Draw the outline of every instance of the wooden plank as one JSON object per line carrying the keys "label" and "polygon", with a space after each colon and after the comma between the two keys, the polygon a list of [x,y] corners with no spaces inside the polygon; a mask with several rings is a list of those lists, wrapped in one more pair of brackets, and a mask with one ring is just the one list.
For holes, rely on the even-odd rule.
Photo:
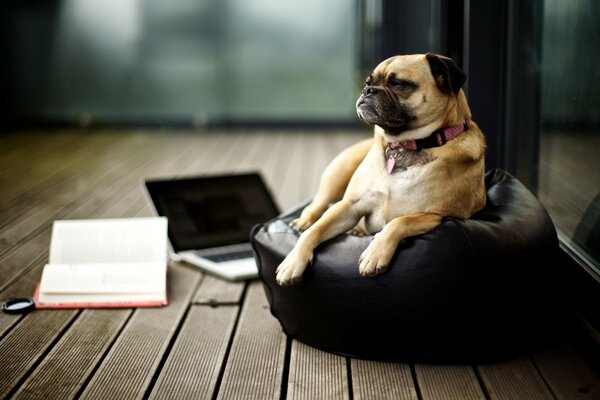
{"label": "wooden plank", "polygon": [[338,141],[336,154],[353,145],[365,139],[372,138],[373,136],[373,130],[371,127],[367,127],[364,129],[360,129],[349,131],[338,131],[334,134]]}
{"label": "wooden plank", "polygon": [[288,150],[283,148],[283,134],[273,134],[268,135],[269,145],[271,152],[262,161],[257,167],[261,174],[264,178],[276,202],[280,207],[281,203],[279,201],[277,188],[280,186],[281,182],[277,181],[277,177],[283,168],[277,164],[279,155]]}
{"label": "wooden plank", "polygon": [[600,399],[600,383],[594,373],[585,362],[580,355],[567,346],[556,345],[539,351],[534,352],[532,356],[535,364],[557,399],[561,400],[574,399]]}
{"label": "wooden plank", "polygon": [[467,365],[430,365],[416,364],[415,369],[416,378],[423,399],[448,400],[485,400],[485,396],[472,367]]}
{"label": "wooden plank", "polygon": [[[138,176],[131,176],[129,180],[122,181],[122,187],[116,184],[120,179],[126,177],[121,173],[113,175],[119,179],[110,184],[105,187],[97,185],[94,181],[88,180],[86,187],[94,187],[87,196],[87,203],[82,198],[80,207],[74,209],[72,208],[63,218],[77,218],[86,217],[102,210],[107,202],[114,201],[114,198],[124,199],[123,195],[124,191],[135,192],[139,192],[138,183]],[[45,257],[47,251],[50,235],[50,227],[49,223],[45,230],[34,236],[29,240],[19,243],[19,247],[13,251],[6,254],[0,259],[0,275],[4,277],[4,281],[0,283],[0,288],[5,287],[15,273],[18,275],[24,271],[24,267],[31,264],[37,258],[30,255],[34,254],[37,255],[41,254]],[[177,159],[177,157],[171,157],[166,160]],[[118,214],[110,216],[123,216]],[[159,162],[155,161],[154,165]],[[89,201],[93,198],[93,202]]]}
{"label": "wooden plank", "polygon": [[226,400],[233,398],[262,400],[263,399],[279,399],[281,395],[281,389],[285,359],[286,344],[287,340],[278,321],[271,315],[261,282],[256,281],[249,284],[242,311],[218,395],[218,399]]}
{"label": "wooden plank", "polygon": [[285,135],[283,145],[283,151],[277,155],[277,174],[274,178],[275,189],[275,194],[281,207],[286,210],[291,208],[298,204],[300,196],[300,178],[302,169],[301,136],[297,133]]}
{"label": "wooden plank", "polygon": [[168,145],[163,145],[161,152],[162,157],[146,157],[151,159],[150,163],[145,165],[132,180],[123,184],[128,187],[126,193],[120,197],[119,202],[120,205],[117,210],[106,210],[104,217],[119,217],[123,215],[132,216],[152,216],[146,200],[143,195],[142,186],[143,179],[150,178],[154,179],[159,176],[168,177],[172,177],[189,168],[195,161],[198,157],[202,157],[206,150],[197,150],[201,141],[201,137],[184,135],[181,133],[175,137],[175,141],[171,137],[166,137],[162,140],[168,141]]}
{"label": "wooden plank", "polygon": [[[20,276],[24,274],[31,266],[36,264],[40,260],[47,260],[47,257],[51,232],[51,225],[48,223],[39,233],[32,235],[4,254],[0,259],[0,271],[4,279],[0,283],[0,288],[4,288]],[[119,197],[119,191],[113,186],[107,188],[95,197],[64,214],[60,218],[71,219],[98,217],[98,212],[104,208],[109,206],[109,202],[115,197]],[[24,260],[23,264],[19,265],[17,260]],[[27,261],[28,252],[30,261]]]}
{"label": "wooden plank", "polygon": [[[43,335],[39,335],[36,329],[30,329],[29,325],[23,322],[31,318],[35,320],[42,318],[40,315],[54,315],[53,319],[39,325],[46,328],[48,332],[60,331],[72,318],[76,311],[71,310],[62,314],[52,311],[48,311],[32,313],[22,320],[20,324],[9,333],[20,338],[24,343],[29,336],[29,340],[34,341],[37,345],[31,347],[31,352],[17,352],[19,349],[16,347],[11,351],[16,352],[8,358],[16,358],[15,364],[29,366],[33,365],[54,338],[54,336],[47,338]],[[1,293],[0,297],[3,299],[10,297],[33,293],[35,285],[39,280],[42,268],[45,261],[45,256],[44,261],[38,262],[33,269],[23,275],[20,280]],[[9,330],[20,321],[20,317],[16,315],[11,315],[2,313],[0,316],[0,335]],[[20,373],[15,379],[6,381],[6,385],[14,384],[23,376],[27,373],[27,368],[14,369]],[[47,255],[47,242],[43,253]],[[93,209],[97,212],[101,210]],[[47,343],[42,343],[44,339]]]}
{"label": "wooden plank", "polygon": [[277,136],[263,131],[261,132],[252,133],[248,132],[246,136],[250,138],[250,143],[246,152],[242,159],[235,166],[234,171],[237,173],[242,173],[252,171],[259,171],[266,162],[274,156],[273,151]]}
{"label": "wooden plank", "polygon": [[91,174],[86,185],[77,185],[72,189],[65,188],[70,197],[66,197],[64,200],[54,199],[31,209],[20,220],[0,229],[0,233],[5,241],[0,246],[0,255],[6,252],[24,238],[37,232],[56,219],[62,219],[67,212],[83,203],[103,199],[111,199],[110,190],[117,188],[116,182],[132,182],[136,176],[136,172],[141,170],[144,164],[150,162],[144,153],[136,153],[135,157],[114,161],[110,167],[102,169]]}
{"label": "wooden plank", "polygon": [[[180,175],[186,171],[190,170],[198,158],[203,158],[209,151],[210,146],[206,146],[206,142],[210,143],[215,139],[204,135],[190,135],[179,132],[174,138],[168,134],[163,140],[169,143],[160,151],[164,159],[158,159],[153,156],[147,157],[153,161],[148,167],[143,168],[142,173],[137,178],[135,183],[130,183],[130,191],[118,201],[121,203],[126,202],[129,204],[124,215],[149,216],[153,215],[142,192],[142,180],[147,179],[170,178]],[[113,214],[109,209],[108,214]]]}
{"label": "wooden plank", "polygon": [[409,364],[397,363],[386,363],[355,359],[351,359],[351,374],[353,394],[355,400],[371,399],[410,400],[417,400],[418,398]]}
{"label": "wooden plank", "polygon": [[[170,165],[159,168],[150,168],[143,174],[143,178],[153,179],[166,178],[172,178],[178,176],[198,173],[196,166],[203,163],[206,157],[215,156],[213,149],[214,143],[221,140],[222,135],[193,132],[171,132],[162,135],[161,142],[163,146],[170,145],[175,149],[171,156],[175,158],[174,162]],[[175,159],[180,159],[176,162]]]}
{"label": "wooden plank", "polygon": [[291,400],[300,399],[350,399],[349,391],[346,362],[345,358],[318,350],[294,340],[292,343],[289,376],[287,390],[287,398]]}
{"label": "wooden plank", "polygon": [[495,364],[483,365],[477,367],[478,370],[490,399],[515,400],[547,400],[554,399],[554,397],[535,367],[527,357],[521,357],[513,361]]}
{"label": "wooden plank", "polygon": [[222,158],[223,149],[219,145],[227,140],[225,134],[221,132],[219,133],[211,133],[195,134],[190,136],[185,139],[189,141],[188,146],[193,149],[192,153],[194,156],[189,164],[176,170],[162,171],[157,171],[145,176],[153,179],[203,175],[210,169],[212,165]]}
{"label": "wooden plank", "polygon": [[318,183],[321,175],[327,165],[337,154],[351,145],[369,136],[359,131],[334,133],[328,132],[311,132],[310,134],[303,132],[288,133],[282,136],[278,149],[269,161],[272,163],[271,172],[266,175],[270,178],[278,202],[284,210],[290,209],[302,201],[314,196],[318,187]]}
{"label": "wooden plank", "polygon": [[141,398],[145,393],[177,328],[180,321],[183,317],[200,277],[200,273],[175,263],[169,272],[169,290],[170,302],[167,307],[159,308],[137,309],[132,316],[82,394],[82,398],[94,399],[117,398]]}
{"label": "wooden plank", "polygon": [[[69,178],[78,180],[77,185],[70,189],[78,189],[88,187],[86,184],[90,177],[96,177],[99,171],[104,172],[108,169],[119,169],[117,164],[126,160],[131,165],[132,154],[140,157],[145,163],[147,169],[153,169],[154,164],[158,159],[162,162],[170,161],[164,153],[175,148],[181,153],[185,153],[191,160],[193,147],[198,144],[197,135],[187,135],[179,134],[175,135],[150,133],[123,133],[112,138],[109,149],[98,154],[87,154],[86,159],[75,168]],[[47,200],[51,196],[56,200],[73,196],[72,190],[66,192],[62,186],[70,182],[62,182],[58,185],[53,185],[45,189],[41,198]],[[182,159],[182,155],[178,153],[170,153],[174,160]],[[107,136],[104,132],[89,135],[98,135]],[[127,168],[121,168],[120,172],[127,171]],[[150,143],[154,147],[147,147]],[[144,153],[144,149],[149,150]],[[133,147],[136,151],[132,152]]]}
{"label": "wooden plank", "polygon": [[4,290],[10,284],[19,276],[23,275],[33,266],[41,263],[47,260],[52,228],[48,227],[37,235],[21,243],[10,251],[0,257],[0,275],[2,278],[0,281],[0,291]]}
{"label": "wooden plank", "polygon": [[19,389],[14,398],[40,399],[57,398],[74,398],[88,377],[102,357],[132,312],[130,309],[112,310],[92,310],[88,309],[83,311],[78,318],[32,374]]}
{"label": "wooden plank", "polygon": [[[21,201],[23,196],[31,197],[32,194],[60,182],[71,175],[77,166],[81,168],[90,154],[98,153],[99,149],[110,146],[110,138],[94,134],[91,138],[84,138],[80,136],[75,136],[67,143],[58,147],[55,151],[46,151],[36,159],[30,161],[20,160],[23,166],[16,165],[8,180],[3,178],[4,183],[7,187],[0,195],[0,205],[7,206],[13,206]],[[46,139],[45,146],[53,144]]]}
{"label": "wooden plank", "polygon": [[[38,278],[39,280],[39,272],[41,269],[41,265],[36,268],[37,271],[32,274],[28,274],[30,275],[24,278],[27,278],[23,280],[31,282],[31,284],[25,286],[33,287],[33,285]],[[118,198],[119,196],[115,194],[113,194],[113,197],[117,197]],[[32,280],[31,276],[34,276],[33,279]],[[12,289],[15,287],[14,286],[10,288]],[[16,286],[21,286],[22,288],[22,285],[18,285]],[[13,292],[12,290],[8,292]],[[47,243],[45,246],[46,246],[47,249]],[[35,277],[36,274],[38,276],[36,277]],[[27,291],[29,290],[28,288]]]}
{"label": "wooden plank", "polygon": [[37,151],[36,145],[40,142],[40,138],[43,134],[39,132],[13,132],[6,135],[0,135],[0,182],[4,179],[6,171],[14,170],[15,164],[19,162],[19,160],[26,158]]}
{"label": "wooden plank", "polygon": [[194,163],[190,167],[178,174],[178,176],[216,174],[224,174],[233,172],[242,153],[243,155],[245,151],[243,140],[248,140],[237,132],[229,134],[222,134],[214,136],[207,136],[207,139],[211,139],[204,145],[207,149],[203,157],[198,157]]}
{"label": "wooden plank", "polygon": [[[212,174],[227,172],[233,172],[238,164],[243,161],[245,155],[249,153],[248,147],[252,142],[253,136],[239,134],[226,136],[222,134],[203,136],[202,152],[196,153],[195,160],[185,167],[179,170],[171,176],[199,175]],[[229,282],[213,276],[207,275],[203,280],[194,297],[193,302],[199,304],[239,304],[244,288],[244,282]]]}
{"label": "wooden plank", "polygon": [[[49,136],[33,135],[23,133],[15,136],[15,141],[11,150],[2,148],[2,156],[0,159],[0,181],[15,182],[15,177],[14,170],[16,166],[20,173],[27,172],[31,174],[49,172],[36,169],[36,161],[48,154],[61,154],[57,152],[63,151],[65,146],[75,138],[64,131],[53,134],[53,139],[49,140]],[[45,146],[39,145],[45,141]]]}
{"label": "wooden plank", "polygon": [[157,399],[187,398],[192,399],[212,399],[226,354],[239,309],[237,306],[222,306],[218,307],[192,306],[188,314],[171,352],[151,393],[150,398]]}
{"label": "wooden plank", "polygon": [[[49,245],[51,234],[51,225],[48,221],[39,233],[28,236],[27,239],[20,242],[0,257],[0,273],[3,278],[0,284],[0,289],[4,288],[20,276],[24,274],[31,266],[36,264],[41,260],[47,260]],[[100,192],[96,192],[97,186],[88,197],[88,202],[82,202],[77,207],[66,210],[66,214],[61,215],[61,218],[68,219],[72,219],[96,217],[98,218],[103,217],[103,210],[114,207],[114,198],[121,198],[125,191],[131,190],[130,183],[121,185],[113,185],[103,188]]]}
{"label": "wooden plank", "polygon": [[54,310],[45,312],[34,312],[23,317],[17,329],[13,329],[0,342],[0,398],[6,398],[49,346],[61,333],[76,316],[80,312],[76,310]]}
{"label": "wooden plank", "polygon": [[[136,136],[134,140],[127,136],[121,139],[109,141],[110,137],[103,138],[107,141],[100,147],[91,148],[85,147],[82,152],[80,159],[71,160],[68,167],[63,166],[53,167],[50,171],[61,169],[60,178],[50,179],[38,185],[34,185],[29,175],[21,176],[20,180],[29,185],[26,191],[9,203],[0,208],[0,221],[2,226],[10,223],[25,213],[34,211],[49,203],[58,203],[67,204],[79,194],[88,189],[89,185],[81,184],[90,181],[90,179],[98,180],[99,176],[108,170],[117,168],[120,161],[129,155],[131,146],[144,147],[147,141],[142,141],[142,137]],[[49,154],[43,154],[44,159],[52,156]],[[68,146],[64,146],[66,151],[73,150]],[[106,166],[108,156],[112,161]],[[105,151],[104,147],[108,147],[109,151]],[[12,173],[19,172],[17,168]]]}
{"label": "wooden plank", "polygon": [[[177,175],[199,175],[233,172],[239,171],[239,167],[245,165],[255,157],[258,150],[262,148],[255,135],[242,132],[235,135],[219,135],[206,137],[204,146],[205,151],[203,156],[197,157],[196,161]],[[193,302],[197,304],[207,304],[211,305],[222,304],[239,304],[245,286],[244,282],[230,282],[211,275],[206,275],[196,293]]]}
{"label": "wooden plank", "polygon": [[[39,276],[43,262],[41,262],[28,274],[16,285],[11,286],[7,291],[3,292],[2,296],[9,294],[28,292],[33,292],[34,283],[39,280]],[[77,374],[61,374],[61,368],[56,371],[52,369],[61,364],[54,363],[50,363],[44,370],[41,376],[55,376],[52,380],[52,384],[57,385],[62,385],[61,387],[72,389],[73,381],[68,379]],[[94,354],[91,350],[87,354],[92,360],[97,361],[96,357],[102,354],[102,349],[109,344],[112,339],[109,337],[102,337],[101,335],[96,338],[96,345],[101,354]],[[113,216],[122,216],[123,209],[129,205],[123,203],[123,197],[116,195],[119,201],[113,204],[106,203],[107,209],[116,214]],[[0,326],[6,330],[16,323],[15,316],[6,316],[4,315],[0,317]],[[100,314],[97,318],[102,319],[102,310],[86,310],[83,315],[89,315],[90,320],[94,320],[96,314]],[[98,213],[97,217],[106,217],[106,206],[99,209],[92,208],[88,209],[90,213]],[[85,380],[86,376],[91,370],[84,370],[80,368],[75,372],[83,373],[77,383],[79,384]],[[166,156],[167,165],[172,164],[177,158],[167,153]],[[138,191],[137,186],[126,185],[124,190],[134,191]],[[164,165],[157,156],[155,165],[159,166]],[[112,323],[115,323],[119,321],[119,316],[116,314]],[[47,242],[42,253],[47,254]],[[68,382],[59,382],[63,377]],[[36,377],[34,382],[39,382]],[[96,366],[93,362],[91,366]],[[38,383],[33,386],[38,387]],[[49,238],[49,229],[48,231],[48,240]],[[125,315],[120,318],[126,318]],[[20,326],[16,329],[22,329]],[[81,336],[76,334],[77,337]]]}
{"label": "wooden plank", "polygon": [[212,305],[227,304],[239,304],[242,296],[245,285],[245,281],[237,282],[232,282],[207,274],[201,283],[193,299],[193,303],[198,304]]}
{"label": "wooden plank", "polygon": [[[112,184],[108,182],[103,185],[88,180],[86,187],[91,188],[86,195],[81,197],[76,203],[71,203],[69,208],[65,209],[66,214],[61,214],[59,218],[70,219],[97,217],[122,217],[125,210],[130,209],[130,205],[124,207],[124,202],[130,200],[129,194],[133,194],[134,202],[143,203],[143,198],[139,186],[142,173],[148,173],[157,170],[167,171],[185,167],[193,158],[192,151],[181,151],[182,147],[187,150],[192,146],[185,146],[185,140],[178,144],[171,140],[169,146],[161,145],[161,142],[156,142],[153,147],[147,150],[150,154],[160,148],[160,156],[149,157],[147,153],[139,155],[149,161],[145,164],[141,165],[136,169],[132,166],[125,166],[125,170],[132,170],[132,174],[124,174],[115,171]],[[26,240],[20,242],[18,247],[14,246],[0,258],[0,275],[5,278],[0,284],[0,289],[25,272],[32,261],[38,260],[46,257],[51,233],[50,221],[47,221],[46,228],[37,234],[30,234]],[[106,213],[105,209],[116,206],[110,213]],[[39,257],[31,259],[31,254],[42,255]],[[120,200],[115,203],[115,198]],[[140,205],[135,205],[138,210]]]}
{"label": "wooden plank", "polygon": [[29,132],[22,132],[6,136],[2,136],[2,142],[0,146],[0,183],[11,177],[11,171],[14,171],[15,167],[22,168],[29,163],[31,168],[31,162],[41,155],[43,150],[52,152],[54,148],[60,147],[60,145],[54,147],[52,142],[44,149],[40,146],[42,136],[39,132],[35,133]]}
{"label": "wooden plank", "polygon": [[[0,293],[0,301],[3,301],[9,298],[14,297],[31,296],[34,292],[35,286],[39,281],[41,274],[41,270],[46,261],[39,261],[34,267],[26,272],[16,281],[1,292]],[[0,338],[11,329],[17,323],[24,320],[21,316],[12,314],[0,313]],[[56,314],[57,316],[62,314]]]}
{"label": "wooden plank", "polygon": [[317,191],[320,178],[328,162],[329,154],[332,149],[326,146],[325,135],[318,133],[311,133],[303,143],[304,146],[302,152],[303,157],[302,166],[303,164],[302,183],[298,199],[298,203],[310,198],[314,197]]}
{"label": "wooden plank", "polygon": [[[173,345],[169,357],[173,357],[178,346],[174,336],[190,330],[187,340],[193,340],[192,329],[181,324],[183,312],[166,326],[162,318],[147,318],[136,324],[140,336],[152,336],[156,331],[164,340],[141,339],[139,345],[129,330],[134,329],[118,317],[97,317],[94,313],[112,312],[103,310],[85,310],[79,314],[75,311],[53,311],[35,312],[24,317],[0,314],[0,389],[0,396],[11,395],[18,389],[15,397],[69,397],[85,389],[79,385],[93,379],[88,391],[90,397],[132,397],[173,393],[166,389],[176,373],[167,374],[169,360],[161,371],[157,370],[167,358],[166,351]],[[90,189],[97,180],[91,171],[83,181],[65,178],[64,186],[83,185],[89,196],[82,207],[67,211],[85,217],[103,215],[117,216],[145,213],[137,182],[138,178],[152,172],[152,163],[157,162],[155,172],[172,174],[192,172],[197,173],[239,171],[252,168],[270,154],[274,154],[260,168],[271,183],[277,175],[284,181],[287,171],[281,171],[281,165],[289,168],[289,146],[297,145],[301,135],[278,136],[270,149],[270,134],[255,134],[244,132],[227,138],[211,134],[195,136],[150,133],[155,144],[145,151],[146,156],[155,158],[124,180],[107,181],[108,194],[99,201]],[[550,349],[548,353],[534,353],[529,366],[503,366],[511,371],[502,371],[497,365],[477,367],[488,398],[597,398],[598,380],[576,354],[562,354],[560,349]],[[237,392],[252,398],[253,393],[259,393],[266,397],[278,397],[283,372],[280,367],[265,367],[267,358],[274,364],[275,347],[272,343],[268,351],[260,350],[259,337],[276,334],[272,329],[258,334],[266,320],[261,314],[251,315],[249,288],[226,364],[223,368],[223,352],[216,360],[206,364],[206,369],[224,371],[218,396],[224,398],[235,397]],[[327,354],[293,342],[287,396],[311,398],[348,397],[364,398],[365,388],[372,384],[371,398],[379,396],[377,381],[384,381],[395,374],[391,372],[369,378],[367,374],[383,370],[385,365],[377,363],[366,371],[360,373],[360,361],[352,360],[351,367],[353,394],[349,393],[345,358],[338,357],[333,363],[322,360]],[[0,262],[0,287],[6,288],[0,296],[30,294],[39,277],[46,254],[50,231],[42,230],[28,240],[19,242]],[[452,382],[451,371],[433,372],[426,366],[416,365],[415,369],[421,398],[441,398],[445,385],[457,385],[466,379],[461,372]],[[55,178],[43,178],[45,172],[38,168],[34,172],[40,180],[40,186],[28,193],[32,196],[30,204],[65,201],[57,192],[48,198],[39,198]],[[329,138],[308,136],[299,155],[300,164],[311,163],[311,158],[305,155],[314,144],[330,151]],[[235,307],[219,307],[193,306],[185,322],[192,324],[192,309],[216,310]],[[97,369],[103,375],[112,370],[111,378],[96,384],[96,377],[90,377]],[[336,371],[341,359],[342,369],[329,378],[320,375],[329,373],[330,363]],[[19,271],[18,275],[12,275],[10,286],[4,285],[7,276],[1,271]],[[112,386],[128,386],[132,381],[132,392],[113,390]],[[345,144],[350,136],[342,133],[332,135]],[[129,357],[122,348],[125,336],[129,337]],[[444,398],[453,398],[456,388],[448,387]],[[331,396],[323,387],[343,388]],[[201,291],[194,292],[193,288],[188,291],[188,299],[195,298]],[[211,156],[201,157],[199,149],[209,149]],[[410,382],[388,390],[397,391],[409,387]],[[316,178],[307,172],[306,187]],[[193,386],[199,384],[190,377],[184,385]],[[76,146],[81,148],[87,138],[81,136]],[[34,141],[43,149],[42,134]],[[167,159],[173,156],[179,157],[170,167]],[[321,160],[324,156],[315,150],[314,159]],[[151,360],[139,361],[148,352]],[[258,311],[268,314],[268,310],[253,306]],[[122,326],[124,335],[114,337]],[[201,329],[213,330],[197,321]],[[154,392],[148,392],[155,378]],[[316,170],[319,160],[309,166]],[[238,159],[241,149],[248,152]],[[190,351],[187,360],[196,357]],[[10,366],[13,375],[4,372]],[[164,333],[169,329],[174,329],[173,334]],[[210,396],[216,396],[213,385]],[[280,374],[270,379],[267,374]],[[297,187],[298,197],[303,188]]]}

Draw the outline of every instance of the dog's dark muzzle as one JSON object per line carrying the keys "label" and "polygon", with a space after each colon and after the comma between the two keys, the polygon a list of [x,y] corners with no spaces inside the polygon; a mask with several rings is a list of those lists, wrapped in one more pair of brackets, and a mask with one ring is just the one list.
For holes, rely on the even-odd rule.
{"label": "dog's dark muzzle", "polygon": [[408,123],[414,119],[408,109],[403,106],[391,92],[380,86],[366,86],[357,101],[356,106],[357,113],[361,120],[372,125],[378,125],[384,129],[390,134],[398,134],[402,132],[406,129]]}

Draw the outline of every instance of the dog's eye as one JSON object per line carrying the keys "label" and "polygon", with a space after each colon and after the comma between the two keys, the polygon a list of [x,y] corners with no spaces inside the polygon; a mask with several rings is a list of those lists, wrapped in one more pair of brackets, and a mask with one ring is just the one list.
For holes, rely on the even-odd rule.
{"label": "dog's eye", "polygon": [[415,83],[405,80],[394,79],[389,81],[388,84],[390,87],[400,89],[415,89],[418,87]]}
{"label": "dog's eye", "polygon": [[365,85],[368,86],[370,86],[372,81],[372,77],[370,75],[365,81]]}

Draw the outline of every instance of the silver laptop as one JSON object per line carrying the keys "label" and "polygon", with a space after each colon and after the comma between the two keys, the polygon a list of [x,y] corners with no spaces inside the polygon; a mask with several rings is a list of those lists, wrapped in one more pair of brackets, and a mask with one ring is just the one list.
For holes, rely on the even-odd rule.
{"label": "silver laptop", "polygon": [[223,278],[230,280],[239,280],[257,277],[258,273],[249,239],[250,231],[254,225],[268,221],[279,214],[279,210],[259,173],[243,174],[166,179],[145,180],[143,185],[148,202],[156,215],[167,217],[169,242],[172,248],[171,257],[175,260],[182,260]]}

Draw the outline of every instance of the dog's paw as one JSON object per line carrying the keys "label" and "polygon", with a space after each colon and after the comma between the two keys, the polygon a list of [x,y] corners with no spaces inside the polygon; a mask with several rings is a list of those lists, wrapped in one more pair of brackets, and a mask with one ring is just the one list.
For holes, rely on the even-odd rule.
{"label": "dog's paw", "polygon": [[347,232],[348,235],[362,237],[367,235],[367,233],[363,228],[358,225],[356,226]]}
{"label": "dog's paw", "polygon": [[364,276],[374,276],[382,273],[386,271],[388,267],[395,250],[395,247],[391,246],[384,240],[380,234],[376,234],[373,240],[361,255],[359,259],[359,273]]}
{"label": "dog's paw", "polygon": [[289,286],[297,284],[302,280],[302,276],[308,264],[312,261],[312,257],[303,257],[298,254],[298,252],[293,250],[282,262],[278,267],[276,271],[276,282],[281,286]]}
{"label": "dog's paw", "polygon": [[303,232],[311,226],[313,225],[315,221],[309,218],[302,216],[300,216],[300,217],[293,220],[289,223],[289,226],[301,232]]}

